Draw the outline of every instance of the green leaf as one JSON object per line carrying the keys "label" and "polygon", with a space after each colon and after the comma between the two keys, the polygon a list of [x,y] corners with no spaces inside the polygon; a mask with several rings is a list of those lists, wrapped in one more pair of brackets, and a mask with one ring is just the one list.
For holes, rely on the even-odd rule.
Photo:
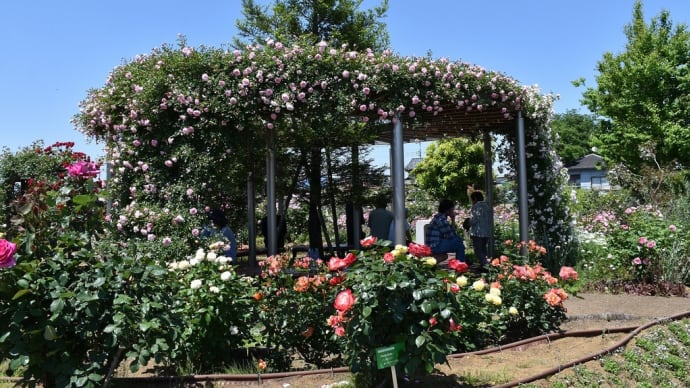
{"label": "green leaf", "polygon": [[30,293],[32,292],[28,289],[23,289],[18,291],[17,291],[13,297],[12,296],[12,300],[15,300],[19,298],[28,293]]}
{"label": "green leaf", "polygon": [[425,337],[423,335],[419,335],[421,336],[416,337],[415,342],[415,344],[418,348],[422,346],[426,341]]}
{"label": "green leaf", "polygon": [[57,337],[57,333],[56,329],[52,326],[51,325],[47,325],[44,329],[43,336],[46,341],[52,341],[56,339]]}
{"label": "green leaf", "polygon": [[86,205],[94,201],[95,200],[95,196],[90,194],[80,194],[72,197],[72,200],[76,205],[81,206]]}
{"label": "green leaf", "polygon": [[103,330],[104,333],[110,333],[114,331],[117,326],[113,324],[108,324]]}
{"label": "green leaf", "polygon": [[362,311],[363,317],[367,317],[371,315],[372,311],[371,307],[367,306],[365,306]]}
{"label": "green leaf", "polygon": [[60,299],[56,299],[51,302],[50,309],[51,314],[55,315],[59,315],[60,313],[63,309],[65,305],[65,304],[64,300]]}
{"label": "green leaf", "polygon": [[139,329],[144,332],[151,328],[151,323],[147,321],[145,321],[139,323]]}
{"label": "green leaf", "polygon": [[443,309],[440,314],[442,318],[446,319],[450,317],[451,313],[452,312],[448,309]]}
{"label": "green leaf", "polygon": [[103,376],[97,374],[91,373],[93,374],[89,374],[88,378],[90,381],[94,381],[97,382],[102,380],[103,378]]}
{"label": "green leaf", "polygon": [[23,289],[25,289],[29,287],[29,283],[28,280],[22,278],[17,281],[17,285]]}
{"label": "green leaf", "polygon": [[429,301],[425,301],[421,306],[422,311],[427,314],[431,313],[435,307],[435,304]]}
{"label": "green leaf", "polygon": [[101,277],[97,278],[93,285],[93,286],[97,288],[102,286],[106,281],[105,277]]}
{"label": "green leaf", "polygon": [[412,294],[414,300],[420,300],[422,297],[421,291],[419,290],[414,290]]}

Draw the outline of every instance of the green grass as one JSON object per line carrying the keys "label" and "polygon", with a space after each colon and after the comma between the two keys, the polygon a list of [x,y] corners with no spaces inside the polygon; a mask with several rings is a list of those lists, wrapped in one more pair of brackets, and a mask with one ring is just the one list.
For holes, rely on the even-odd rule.
{"label": "green grass", "polygon": [[549,380],[553,387],[597,387],[601,386],[610,387],[630,386],[641,387],[681,387],[690,386],[690,319],[668,323],[648,329],[635,338],[623,351],[602,358],[602,359],[577,366],[566,372],[555,376]]}

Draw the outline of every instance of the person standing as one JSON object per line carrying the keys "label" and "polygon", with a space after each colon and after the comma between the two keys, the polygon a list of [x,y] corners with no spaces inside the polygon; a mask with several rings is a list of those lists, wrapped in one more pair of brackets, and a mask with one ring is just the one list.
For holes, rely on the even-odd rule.
{"label": "person standing", "polygon": [[473,191],[470,196],[472,202],[470,223],[470,235],[474,249],[475,254],[481,266],[487,265],[489,260],[488,256],[489,252],[489,243],[491,232],[491,208],[484,200],[483,194],[479,191]]}
{"label": "person standing", "polygon": [[462,238],[457,232],[457,228],[455,225],[455,205],[453,201],[448,199],[442,199],[439,203],[438,210],[428,225],[425,235],[425,243],[430,247],[433,254],[454,252],[457,259],[465,263],[465,246]]}
{"label": "person standing", "polygon": [[379,198],[375,204],[376,208],[369,213],[368,221],[368,225],[370,229],[370,234],[380,240],[387,240],[389,236],[389,231],[391,223],[394,219],[394,216],[392,212],[386,209],[387,203],[385,199]]}

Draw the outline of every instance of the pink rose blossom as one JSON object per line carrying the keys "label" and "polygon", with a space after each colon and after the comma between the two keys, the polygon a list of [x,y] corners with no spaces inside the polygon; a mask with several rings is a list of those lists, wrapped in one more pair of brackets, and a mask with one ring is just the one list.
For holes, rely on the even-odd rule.
{"label": "pink rose blossom", "polygon": [[647,238],[643,236],[639,238],[638,243],[640,245],[645,245],[647,242]]}
{"label": "pink rose blossom", "polygon": [[0,239],[0,268],[6,268],[13,267],[16,263],[14,255],[16,251],[16,244],[13,243],[4,239]]}
{"label": "pink rose blossom", "polygon": [[656,242],[653,240],[649,240],[646,245],[648,249],[649,248],[652,249],[656,247]]}
{"label": "pink rose blossom", "polygon": [[633,264],[637,265],[641,265],[642,263],[642,261],[639,257],[635,257],[633,260]]}
{"label": "pink rose blossom", "polygon": [[675,225],[670,225],[669,227],[669,231],[674,232],[676,232],[677,228]]}
{"label": "pink rose blossom", "polygon": [[99,171],[98,167],[94,162],[79,161],[72,164],[67,167],[67,172],[69,176],[76,177],[94,177],[98,175]]}

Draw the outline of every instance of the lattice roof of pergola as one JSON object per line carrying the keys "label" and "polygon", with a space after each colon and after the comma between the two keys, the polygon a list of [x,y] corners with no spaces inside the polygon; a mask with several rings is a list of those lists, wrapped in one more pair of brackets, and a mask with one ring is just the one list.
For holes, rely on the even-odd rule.
{"label": "lattice roof of pergola", "polygon": [[[403,120],[403,142],[439,140],[439,139],[466,136],[472,136],[480,134],[486,131],[502,133],[515,130],[515,116],[505,118],[501,108],[488,108],[481,111],[476,110],[468,112],[464,109],[459,109],[454,106],[450,106],[437,113],[423,111],[416,114],[415,120]],[[380,126],[377,141],[388,143],[392,141],[393,130],[392,125]]]}

